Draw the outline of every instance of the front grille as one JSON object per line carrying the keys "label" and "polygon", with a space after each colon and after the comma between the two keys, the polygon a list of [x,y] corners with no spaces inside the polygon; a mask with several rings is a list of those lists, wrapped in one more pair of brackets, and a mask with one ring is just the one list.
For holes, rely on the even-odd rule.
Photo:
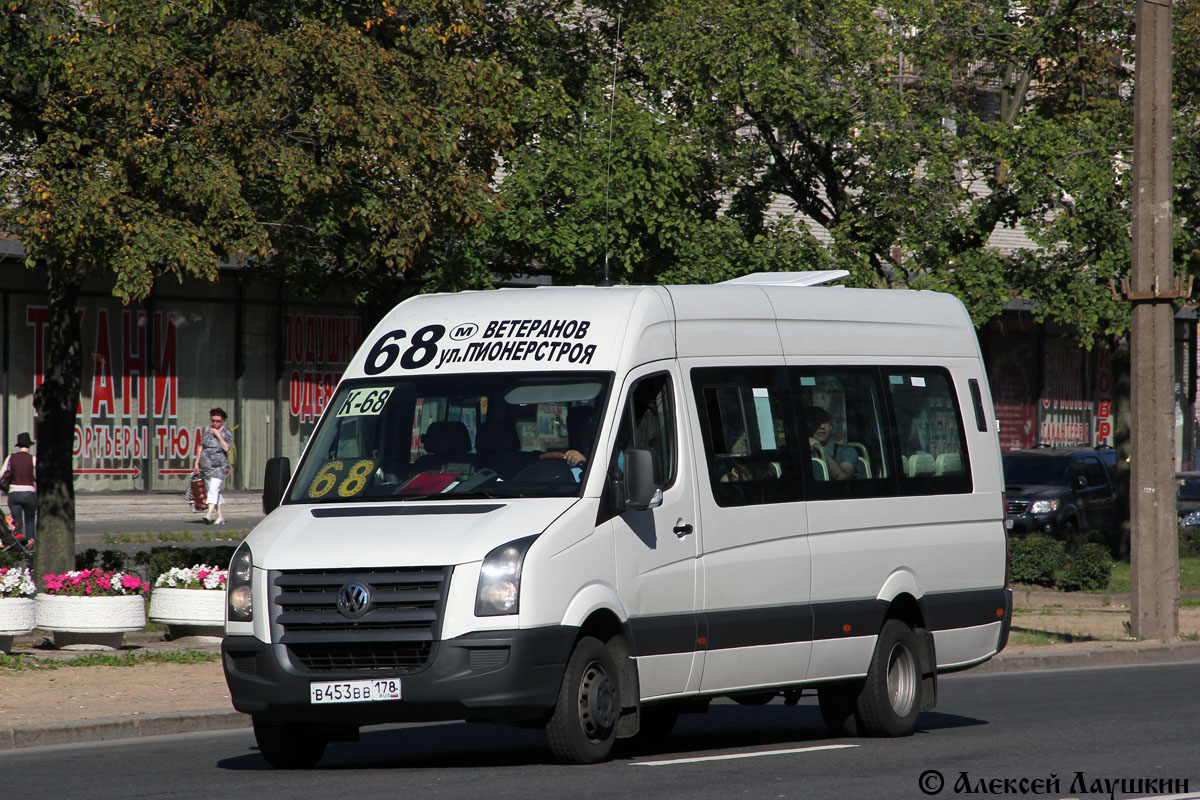
{"label": "front grille", "polygon": [[[413,672],[429,662],[438,633],[450,568],[431,567],[364,570],[315,570],[272,572],[270,579],[274,639],[287,647],[294,663],[312,672]],[[369,587],[371,601],[368,610],[361,617],[349,618],[338,609],[338,593],[349,582]]]}
{"label": "front grille", "polygon": [[1008,501],[1006,504],[1006,514],[1011,517],[1023,515],[1027,513],[1030,506],[1030,501]]}

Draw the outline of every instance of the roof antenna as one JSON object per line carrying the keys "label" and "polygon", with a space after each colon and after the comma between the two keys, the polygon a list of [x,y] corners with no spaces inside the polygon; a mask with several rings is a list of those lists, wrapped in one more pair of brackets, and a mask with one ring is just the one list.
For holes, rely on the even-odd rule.
{"label": "roof antenna", "polygon": [[617,23],[612,84],[610,96],[610,109],[606,174],[605,243],[603,285],[607,286],[614,285],[610,277],[609,254],[610,183],[613,127],[613,121],[620,42],[620,34],[622,17],[619,13]]}

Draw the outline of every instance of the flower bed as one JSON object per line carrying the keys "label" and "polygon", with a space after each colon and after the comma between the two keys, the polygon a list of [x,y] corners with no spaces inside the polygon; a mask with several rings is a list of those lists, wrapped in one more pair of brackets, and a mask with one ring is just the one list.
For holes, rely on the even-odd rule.
{"label": "flower bed", "polygon": [[175,567],[157,576],[150,604],[150,620],[168,625],[170,638],[175,639],[190,636],[218,637],[222,635],[225,618],[227,570],[201,564],[188,567]]}
{"label": "flower bed", "polygon": [[155,582],[155,588],[187,589],[204,590],[225,590],[227,578],[227,570],[212,566],[200,564],[185,568],[174,567],[159,575]]}
{"label": "flower bed", "polygon": [[97,569],[71,571],[59,574],[47,574],[42,577],[43,593],[48,595],[94,597],[108,597],[137,595],[144,596],[149,588],[147,583],[139,577],[130,573],[114,572]]}
{"label": "flower bed", "polygon": [[0,567],[0,653],[9,653],[12,649],[15,636],[24,634],[34,629],[36,625],[35,604],[32,598],[37,589],[28,567]]}
{"label": "flower bed", "polygon": [[35,597],[37,627],[53,633],[56,646],[63,648],[91,649],[120,647],[125,632],[141,630],[146,624],[145,596],[148,586],[140,577],[126,573],[94,569],[47,575],[42,576],[43,591]]}

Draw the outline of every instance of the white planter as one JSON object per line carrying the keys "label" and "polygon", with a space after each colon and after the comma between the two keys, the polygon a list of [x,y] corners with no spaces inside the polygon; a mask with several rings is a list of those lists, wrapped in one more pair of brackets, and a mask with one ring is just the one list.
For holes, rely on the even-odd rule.
{"label": "white planter", "polygon": [[33,630],[36,626],[35,604],[33,598],[0,598],[0,653],[11,653],[15,636],[24,634]]}
{"label": "white planter", "polygon": [[220,590],[164,588],[155,588],[151,595],[149,616],[152,621],[169,625],[171,640],[189,636],[219,637],[223,635],[226,610],[226,591]]}
{"label": "white planter", "polygon": [[66,649],[120,648],[124,633],[144,629],[146,622],[145,601],[141,595],[93,597],[38,594],[35,598],[37,627],[53,633],[56,646]]}

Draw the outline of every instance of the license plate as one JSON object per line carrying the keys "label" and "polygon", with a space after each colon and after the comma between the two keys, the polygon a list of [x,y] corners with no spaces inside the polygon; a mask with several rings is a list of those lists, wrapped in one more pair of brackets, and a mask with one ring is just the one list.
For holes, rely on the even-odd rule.
{"label": "license plate", "polygon": [[1010,530],[1014,528],[1014,520],[1008,519],[1005,520],[1006,528]]}
{"label": "license plate", "polygon": [[401,687],[399,678],[325,682],[315,682],[310,684],[310,701],[314,704],[362,702],[397,700],[401,698]]}

